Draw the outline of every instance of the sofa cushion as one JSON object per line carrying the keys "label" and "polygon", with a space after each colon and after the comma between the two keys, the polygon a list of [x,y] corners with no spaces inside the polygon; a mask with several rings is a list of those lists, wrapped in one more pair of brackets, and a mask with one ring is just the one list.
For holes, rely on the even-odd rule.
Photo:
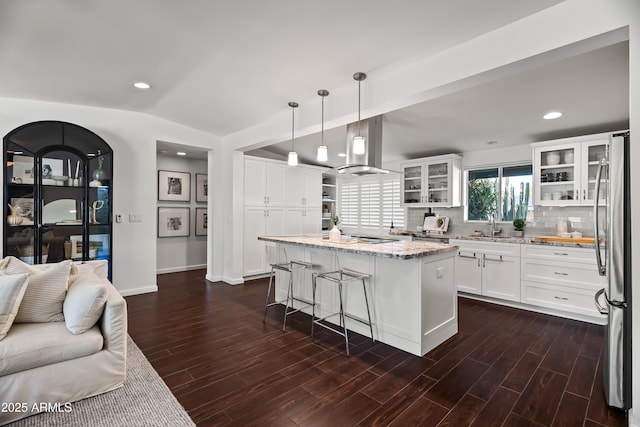
{"label": "sofa cushion", "polygon": [[8,261],[3,264],[5,274],[30,273],[30,280],[15,320],[16,323],[27,322],[55,322],[64,320],[63,311],[63,304],[70,275],[71,261],[64,261],[45,268],[29,265],[14,257],[7,257]]}
{"label": "sofa cushion", "polygon": [[11,327],[13,323],[21,303],[27,287],[29,278],[28,274],[25,273],[16,275],[0,275],[0,341],[4,338]]}
{"label": "sofa cushion", "polygon": [[71,282],[73,279],[73,275],[77,275],[87,271],[90,271],[97,275],[100,278],[104,279],[108,279],[108,260],[90,260],[88,261],[76,261],[73,263],[71,275],[72,274]]}
{"label": "sofa cushion", "polygon": [[64,322],[50,322],[46,323],[14,324],[5,338],[0,343],[0,376],[31,369],[37,367],[74,359],[94,354],[103,348],[103,336],[96,325],[85,333],[78,335],[71,334],[67,329]]}
{"label": "sofa cushion", "polygon": [[87,271],[76,276],[73,281],[68,291],[63,304],[63,310],[66,327],[72,334],[80,334],[86,331],[96,324],[103,312],[107,297],[107,289],[105,285],[99,277],[91,271]]}

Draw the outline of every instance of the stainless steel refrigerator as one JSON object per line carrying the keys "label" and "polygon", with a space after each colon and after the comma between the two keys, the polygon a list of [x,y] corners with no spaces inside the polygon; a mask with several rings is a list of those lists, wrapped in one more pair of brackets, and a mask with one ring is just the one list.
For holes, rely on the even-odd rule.
{"label": "stainless steel refrigerator", "polygon": [[631,406],[631,271],[630,205],[629,133],[612,134],[606,157],[599,163],[596,176],[595,193],[594,215],[596,261],[600,275],[604,277],[604,288],[597,292],[595,299],[598,310],[609,319],[605,327],[603,365],[605,399],[610,406],[626,410]]}

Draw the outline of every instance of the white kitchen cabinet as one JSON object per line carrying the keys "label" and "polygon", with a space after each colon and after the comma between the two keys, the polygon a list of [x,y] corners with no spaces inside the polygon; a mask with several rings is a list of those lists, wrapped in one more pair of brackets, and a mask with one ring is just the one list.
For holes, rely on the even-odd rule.
{"label": "white kitchen cabinet", "polygon": [[461,156],[452,154],[418,159],[402,163],[400,167],[403,174],[402,183],[402,201],[405,206],[446,207],[454,207],[461,206],[461,185],[462,181]]}
{"label": "white kitchen cabinet", "polygon": [[[599,160],[605,156],[608,143],[608,134],[601,134],[584,137],[569,138],[532,144],[534,164],[534,192],[536,205],[552,206],[593,205],[595,184],[595,176]],[[604,200],[604,192],[600,195]]]}
{"label": "white kitchen cabinet", "polygon": [[245,206],[285,206],[286,178],[286,164],[274,161],[250,158],[245,158],[244,179],[244,202]]}
{"label": "white kitchen cabinet", "polygon": [[455,280],[458,291],[495,298],[519,302],[521,289],[520,282],[520,244],[486,242],[463,240],[451,240],[450,244],[459,246],[456,258],[456,269]]}
{"label": "white kitchen cabinet", "polygon": [[601,323],[603,318],[599,314],[594,303],[594,294],[605,285],[598,273],[595,261],[594,248],[580,248],[527,244],[522,246],[522,265],[521,270],[522,302],[587,317],[576,317],[582,320],[594,320]]}
{"label": "white kitchen cabinet", "polygon": [[296,167],[286,167],[286,206],[292,206],[317,207],[321,206],[322,186],[322,170],[311,167],[298,166]]}
{"label": "white kitchen cabinet", "polygon": [[249,276],[268,273],[269,267],[267,262],[265,242],[258,240],[258,236],[276,235],[280,235],[284,234],[285,217],[285,209],[281,207],[264,208],[266,207],[245,207],[244,212],[244,237],[243,241],[244,247],[243,254],[244,276]]}
{"label": "white kitchen cabinet", "polygon": [[319,207],[310,208],[296,207],[285,209],[285,217],[284,234],[304,234],[321,233],[321,212]]}

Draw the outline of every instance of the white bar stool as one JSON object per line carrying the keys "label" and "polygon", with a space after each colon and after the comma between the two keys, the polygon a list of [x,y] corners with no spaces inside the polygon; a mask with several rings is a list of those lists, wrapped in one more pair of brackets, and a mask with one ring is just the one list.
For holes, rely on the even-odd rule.
{"label": "white bar stool", "polygon": [[[272,258],[275,258],[274,262],[270,262],[271,269],[269,282],[264,309],[263,322],[266,321],[267,308],[279,304],[285,304],[284,316],[282,329],[285,331],[287,316],[299,311],[312,305],[309,301],[294,296],[293,287],[293,279],[294,273],[300,271],[311,268],[312,264],[307,262],[295,260],[296,261],[288,261],[285,248],[277,248],[267,246],[267,256],[272,255]],[[280,271],[289,273],[287,296],[285,300],[270,302],[269,301],[274,277],[276,271]],[[302,302],[308,304],[297,309],[293,309],[294,301]],[[275,256],[274,252],[278,254]]]}
{"label": "white bar stool", "polygon": [[[311,335],[313,340],[314,334],[314,325],[316,324],[345,337],[346,356],[349,356],[349,342],[347,329],[345,319],[347,317],[361,323],[369,326],[372,341],[375,342],[366,287],[364,279],[368,279],[372,276],[369,274],[338,267],[338,270],[321,273],[312,273],[313,303]],[[316,291],[318,279],[323,279],[331,283],[337,284],[340,307],[340,312],[330,314],[322,318],[316,319],[315,315]],[[343,286],[356,281],[361,281],[362,283],[366,307],[367,311],[368,321],[352,316],[345,312],[345,308],[343,300]],[[337,329],[321,322],[333,316],[339,316],[339,324],[342,330]]]}

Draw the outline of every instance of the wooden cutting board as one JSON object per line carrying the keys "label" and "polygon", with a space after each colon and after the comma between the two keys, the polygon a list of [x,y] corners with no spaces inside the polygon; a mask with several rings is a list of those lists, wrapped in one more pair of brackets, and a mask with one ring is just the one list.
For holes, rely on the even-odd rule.
{"label": "wooden cutting board", "polygon": [[571,238],[567,238],[556,236],[538,236],[533,240],[542,241],[555,242],[583,244],[595,244],[595,240],[593,237]]}

